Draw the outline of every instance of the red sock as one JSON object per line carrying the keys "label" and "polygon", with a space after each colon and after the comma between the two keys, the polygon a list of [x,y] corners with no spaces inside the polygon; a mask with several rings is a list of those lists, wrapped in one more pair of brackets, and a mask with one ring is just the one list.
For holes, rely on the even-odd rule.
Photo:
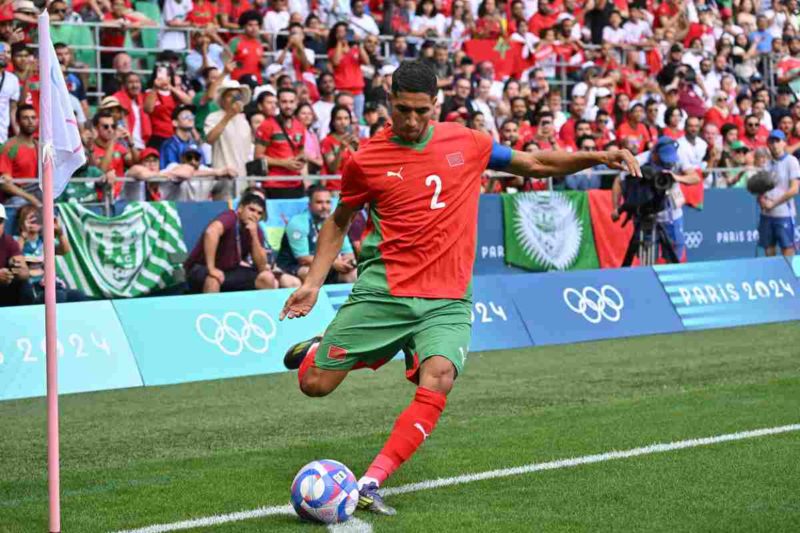
{"label": "red sock", "polygon": [[446,395],[422,387],[418,387],[414,398],[409,406],[400,414],[386,443],[381,451],[376,457],[366,472],[365,477],[374,478],[381,484],[402,464],[410,458],[433,430],[446,404]]}
{"label": "red sock", "polygon": [[302,383],[303,378],[306,373],[308,369],[312,367],[314,362],[316,352],[319,346],[319,342],[311,346],[298,369],[298,377],[299,383]]}

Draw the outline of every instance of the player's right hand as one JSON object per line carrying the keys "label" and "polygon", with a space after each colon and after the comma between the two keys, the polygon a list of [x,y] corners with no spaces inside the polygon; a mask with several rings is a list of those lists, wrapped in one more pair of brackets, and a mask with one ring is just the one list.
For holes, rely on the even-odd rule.
{"label": "player's right hand", "polygon": [[318,297],[319,289],[303,285],[290,295],[285,304],[279,316],[280,321],[287,317],[290,319],[304,317],[311,311],[316,302]]}

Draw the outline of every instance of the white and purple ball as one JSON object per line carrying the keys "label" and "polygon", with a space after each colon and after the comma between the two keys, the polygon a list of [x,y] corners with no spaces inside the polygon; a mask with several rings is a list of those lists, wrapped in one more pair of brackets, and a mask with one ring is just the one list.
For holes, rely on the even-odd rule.
{"label": "white and purple ball", "polygon": [[297,513],[302,519],[329,524],[347,521],[353,514],[357,505],[359,497],[358,487],[356,479],[352,472],[342,463],[327,459],[312,462],[302,467],[294,479],[291,489],[291,503]]}

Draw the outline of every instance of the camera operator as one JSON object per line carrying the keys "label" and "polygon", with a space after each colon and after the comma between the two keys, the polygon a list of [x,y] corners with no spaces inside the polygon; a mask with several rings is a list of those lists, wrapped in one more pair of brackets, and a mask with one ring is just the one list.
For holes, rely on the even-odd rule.
{"label": "camera operator", "polygon": [[[663,198],[656,194],[658,204],[652,206],[655,212],[655,223],[664,229],[677,259],[683,260],[685,249],[685,243],[683,227],[683,212],[682,207],[685,202],[679,183],[690,185],[698,183],[700,179],[694,169],[686,168],[684,164],[678,160],[678,145],[676,141],[666,136],[660,136],[652,150],[644,152],[636,156],[645,174],[645,168],[650,167],[648,174],[657,173],[664,173],[671,176],[671,183],[663,194]],[[619,220],[621,210],[624,210],[630,199],[622,193],[626,188],[624,184],[625,180],[631,178],[625,175],[620,175],[615,179],[612,189],[612,204],[615,208],[611,216],[613,222]],[[640,220],[638,215],[627,210],[633,216],[636,227],[635,231],[639,229]],[[668,260],[668,255],[662,247],[661,256]],[[619,202],[624,198],[625,203]]]}
{"label": "camera operator", "polygon": [[768,145],[772,158],[767,169],[773,179],[774,185],[772,189],[758,197],[761,213],[759,227],[759,246],[764,248],[766,256],[775,256],[779,245],[783,255],[788,257],[795,255],[795,241],[794,237],[795,221],[795,207],[793,199],[800,191],[800,163],[796,157],[786,152],[786,135],[780,130],[773,130],[768,136]]}

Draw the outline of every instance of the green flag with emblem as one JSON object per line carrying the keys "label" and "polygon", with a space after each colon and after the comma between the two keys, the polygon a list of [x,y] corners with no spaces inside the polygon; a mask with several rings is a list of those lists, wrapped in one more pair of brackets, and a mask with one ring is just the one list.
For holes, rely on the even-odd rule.
{"label": "green flag with emblem", "polygon": [[600,268],[594,242],[588,198],[585,192],[570,191],[554,192],[502,194],[504,227],[505,261],[511,265],[534,271],[590,269]]}
{"label": "green flag with emblem", "polygon": [[141,296],[176,284],[176,273],[180,271],[182,261],[186,255],[186,248],[183,241],[181,223],[174,202],[135,202],[128,205],[121,215],[113,217],[101,216],[76,203],[58,204],[61,218],[72,249],[71,253],[57,258],[57,273],[69,286],[80,290],[90,296],[108,298]]}

